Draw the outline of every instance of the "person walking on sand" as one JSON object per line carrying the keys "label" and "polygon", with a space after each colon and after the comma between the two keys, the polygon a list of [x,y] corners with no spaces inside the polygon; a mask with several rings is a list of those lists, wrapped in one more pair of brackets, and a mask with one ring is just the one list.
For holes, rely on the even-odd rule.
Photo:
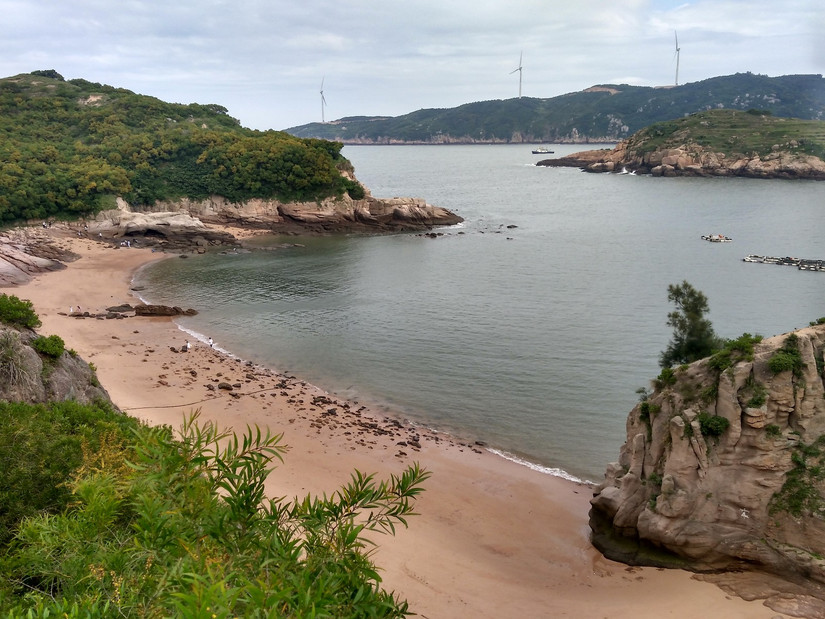
{"label": "person walking on sand", "polygon": [[213,339],[211,337],[208,339],[208,343],[211,349],[212,347],[213,349]]}

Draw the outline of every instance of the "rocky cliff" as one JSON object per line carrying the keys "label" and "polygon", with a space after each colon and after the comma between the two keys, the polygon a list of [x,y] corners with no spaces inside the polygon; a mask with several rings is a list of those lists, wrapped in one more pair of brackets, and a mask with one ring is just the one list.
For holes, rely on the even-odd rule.
{"label": "rocky cliff", "polygon": [[157,226],[152,226],[149,213],[176,213],[183,216],[176,228],[187,227],[193,229],[204,224],[225,224],[269,230],[273,232],[313,233],[360,232],[390,232],[426,230],[436,226],[452,225],[464,221],[461,217],[444,208],[431,205],[421,198],[398,198],[384,199],[374,198],[365,190],[365,198],[356,200],[347,195],[337,198],[328,198],[318,202],[300,202],[284,203],[274,200],[255,199],[240,203],[233,203],[219,196],[197,201],[185,199],[173,202],[158,202],[151,208],[135,213],[122,200],[118,200],[118,209],[101,213],[94,224],[95,228],[116,229],[121,236],[134,233],[142,228],[165,232]]}
{"label": "rocky cliff", "polygon": [[9,327],[0,326],[0,400],[43,403],[44,402],[72,400],[85,404],[98,400],[110,401],[108,394],[98,382],[94,371],[87,362],[67,350],[57,359],[38,353],[32,346],[32,342],[37,336],[36,332],[26,329],[19,330]]}
{"label": "rocky cliff", "polygon": [[821,324],[759,342],[749,354],[733,348],[659,376],[653,392],[630,412],[627,421],[627,435],[617,462],[608,465],[604,481],[595,489],[590,518],[593,543],[608,557],[629,563],[684,567],[699,571],[751,569],[765,570],[795,581],[820,585],[825,583],[825,333],[825,324]]}

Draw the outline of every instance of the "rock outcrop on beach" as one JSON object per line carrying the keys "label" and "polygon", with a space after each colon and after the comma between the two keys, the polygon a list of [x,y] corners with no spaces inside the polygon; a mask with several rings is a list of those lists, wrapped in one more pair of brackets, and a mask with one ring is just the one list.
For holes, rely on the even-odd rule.
{"label": "rock outcrop on beach", "polygon": [[655,383],[655,390],[631,411],[627,420],[627,436],[617,462],[608,465],[604,481],[595,490],[590,517],[593,544],[607,556],[625,563],[679,567],[700,571],[760,569],[804,585],[822,599],[825,588],[825,404],[825,324],[820,324],[756,343],[752,357],[730,350],[676,369],[671,376],[664,372]]}
{"label": "rock outcrop on beach", "polygon": [[0,326],[0,400],[41,403],[55,401],[72,400],[84,404],[100,400],[110,401],[108,394],[98,381],[94,371],[89,365],[75,354],[65,351],[57,359],[39,354],[32,346],[32,342],[38,335],[29,329],[18,330],[13,328]]}
{"label": "rock outcrop on beach", "polygon": [[62,250],[43,235],[35,234],[29,234],[25,229],[15,229],[7,231],[0,236],[0,287],[14,286],[29,282],[32,276],[42,272],[58,270],[65,268],[64,262],[78,257],[70,252]]}

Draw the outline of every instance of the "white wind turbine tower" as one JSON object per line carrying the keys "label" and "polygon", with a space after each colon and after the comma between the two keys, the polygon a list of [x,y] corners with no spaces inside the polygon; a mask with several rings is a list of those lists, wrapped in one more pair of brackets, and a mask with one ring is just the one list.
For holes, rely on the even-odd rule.
{"label": "white wind turbine tower", "polygon": [[322,79],[320,90],[321,101],[321,105],[322,123],[326,122],[325,121],[324,113],[324,109],[327,104],[324,96],[324,92],[323,88],[325,76]]}
{"label": "white wind turbine tower", "polygon": [[678,36],[675,30],[674,32],[675,40],[675,55],[676,65],[675,82],[675,86],[678,86],[679,67],[680,55],[680,48],[678,42]]}
{"label": "white wind turbine tower", "polygon": [[522,65],[523,51],[520,56],[519,64],[517,68],[510,72],[510,74],[517,72],[519,73],[519,93],[518,97],[521,98],[522,96],[522,73],[523,67]]}

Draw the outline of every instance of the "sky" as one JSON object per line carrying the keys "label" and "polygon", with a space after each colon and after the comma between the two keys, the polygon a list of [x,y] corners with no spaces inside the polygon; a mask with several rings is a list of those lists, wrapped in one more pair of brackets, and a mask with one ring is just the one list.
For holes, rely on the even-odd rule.
{"label": "sky", "polygon": [[518,97],[520,56],[523,96],[547,98],[581,90],[597,84],[672,85],[676,77],[676,39],[678,34],[679,84],[742,72],[770,75],[825,73],[825,0],[321,0],[0,0],[5,26],[0,41],[0,78],[52,68],[67,79],[82,78],[177,103],[221,104],[247,128],[276,130],[349,116],[397,116],[425,108],[448,108],[471,102]]}

